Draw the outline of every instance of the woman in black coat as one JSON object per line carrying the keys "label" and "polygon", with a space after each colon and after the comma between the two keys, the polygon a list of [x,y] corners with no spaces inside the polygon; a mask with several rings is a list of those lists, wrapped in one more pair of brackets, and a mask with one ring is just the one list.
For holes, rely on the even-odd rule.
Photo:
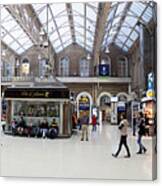
{"label": "woman in black coat", "polygon": [[136,153],[139,154],[146,153],[147,149],[145,147],[142,142],[142,138],[145,134],[145,121],[142,113],[141,111],[140,116],[138,128],[139,129],[138,132],[138,137],[137,142],[139,146],[139,151]]}

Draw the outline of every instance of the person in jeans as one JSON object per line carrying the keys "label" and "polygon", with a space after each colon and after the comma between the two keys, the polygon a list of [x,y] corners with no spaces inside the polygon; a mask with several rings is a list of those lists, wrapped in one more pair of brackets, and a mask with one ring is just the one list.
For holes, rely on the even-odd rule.
{"label": "person in jeans", "polygon": [[138,137],[137,142],[139,146],[139,151],[136,153],[139,154],[146,153],[147,149],[145,147],[142,143],[142,138],[145,134],[145,120],[143,116],[143,114],[144,113],[140,112],[140,116],[138,128],[139,129],[138,133]]}
{"label": "person in jeans", "polygon": [[83,115],[80,119],[80,123],[82,128],[82,134],[81,141],[85,140],[84,139],[85,134],[86,136],[86,141],[88,141],[88,132],[89,118],[87,115],[87,114],[84,110]]}
{"label": "person in jeans", "polygon": [[122,146],[123,145],[124,145],[127,152],[127,156],[124,157],[126,158],[130,158],[131,155],[130,154],[129,148],[127,144],[127,139],[128,131],[127,133],[128,127],[128,122],[124,114],[122,115],[121,116],[121,120],[119,125],[119,129],[121,134],[120,140],[119,147],[116,153],[114,154],[112,154],[112,156],[117,157],[119,154],[121,150]]}

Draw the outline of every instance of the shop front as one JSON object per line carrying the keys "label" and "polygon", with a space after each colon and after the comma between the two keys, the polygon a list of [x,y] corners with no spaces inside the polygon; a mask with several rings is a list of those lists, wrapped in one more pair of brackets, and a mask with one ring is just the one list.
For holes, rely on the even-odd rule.
{"label": "shop front", "polygon": [[47,87],[13,87],[9,87],[5,92],[4,97],[7,102],[8,102],[7,115],[7,123],[9,128],[10,126],[11,122],[14,118],[17,122],[22,114],[27,125],[30,125],[39,126],[41,122],[45,119],[49,124],[50,125],[53,119],[54,119],[59,128],[59,137],[64,136],[66,137],[71,136],[71,107],[69,97],[69,90],[66,88],[61,88],[55,87],[51,88]]}

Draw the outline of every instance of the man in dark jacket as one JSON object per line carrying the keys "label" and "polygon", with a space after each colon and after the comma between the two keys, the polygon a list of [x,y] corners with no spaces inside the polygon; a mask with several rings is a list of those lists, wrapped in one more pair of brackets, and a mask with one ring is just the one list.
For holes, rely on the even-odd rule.
{"label": "man in dark jacket", "polygon": [[141,113],[140,111],[139,118],[140,116],[138,128],[139,129],[138,132],[138,137],[137,142],[139,146],[139,152],[138,150],[137,154],[142,154],[144,152],[145,154],[147,150],[142,143],[142,138],[145,134],[145,121],[143,115],[142,111]]}

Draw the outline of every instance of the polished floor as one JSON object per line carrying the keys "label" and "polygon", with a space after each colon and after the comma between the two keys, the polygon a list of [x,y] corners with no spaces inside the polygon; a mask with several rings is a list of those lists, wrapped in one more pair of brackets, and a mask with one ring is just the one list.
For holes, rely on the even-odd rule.
{"label": "polished floor", "polygon": [[128,142],[131,150],[131,158],[129,159],[124,158],[125,153],[125,149],[123,148],[119,157],[114,159],[111,154],[117,150],[119,139],[119,132],[117,126],[111,126],[107,124],[98,128],[97,132],[91,132],[91,128],[89,128],[89,135],[90,137],[88,142],[84,141],[80,141],[80,132],[76,132],[70,139],[58,139],[54,140],[18,137],[8,136],[1,134],[0,139],[1,145],[0,149],[1,155],[0,170],[2,176],[45,177],[53,177],[76,178],[122,179],[150,180],[154,177],[152,169],[153,169],[153,161],[156,156],[154,149],[154,138],[146,137],[144,139],[144,143],[149,151],[144,155],[137,155],[136,152],[138,148],[136,141],[136,137],[132,136],[130,131]]}

